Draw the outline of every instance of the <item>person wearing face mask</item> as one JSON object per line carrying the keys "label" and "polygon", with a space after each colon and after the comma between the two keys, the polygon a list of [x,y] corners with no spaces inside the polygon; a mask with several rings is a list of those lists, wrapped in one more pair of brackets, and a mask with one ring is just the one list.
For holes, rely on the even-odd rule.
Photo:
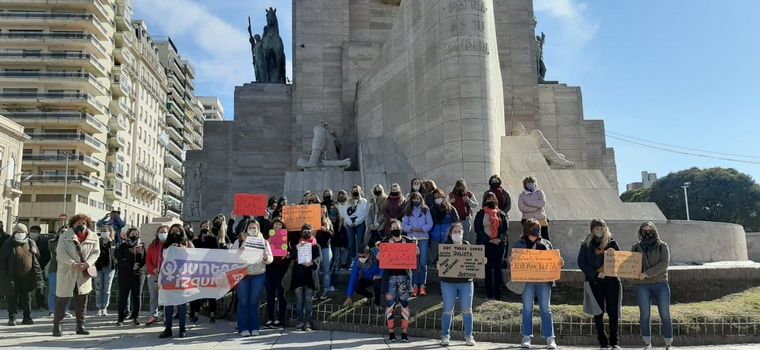
{"label": "person wearing face mask", "polygon": [[[441,325],[442,325],[442,335],[440,344],[443,346],[448,346],[450,341],[450,332],[452,325],[456,299],[459,298],[460,308],[463,316],[463,320],[466,345],[471,346],[476,345],[473,335],[473,323],[472,304],[474,292],[473,278],[463,278],[441,277],[441,290],[443,302]],[[470,245],[470,243],[464,239],[464,229],[462,223],[454,223],[451,226],[446,239],[445,244],[463,245]]]}
{"label": "person wearing face mask", "polygon": [[341,213],[347,233],[348,243],[348,260],[351,262],[357,253],[357,248],[363,244],[366,230],[366,221],[369,208],[369,204],[367,200],[362,197],[362,188],[358,185],[353,185],[351,194],[346,203],[346,205],[341,207]]}
{"label": "person wearing face mask", "polygon": [[378,310],[382,310],[382,282],[383,272],[379,266],[379,262],[376,257],[379,248],[371,248],[365,245],[361,249],[353,266],[347,290],[347,297],[343,305],[350,306],[353,302],[354,293],[357,293],[372,301]]}
{"label": "person wearing face mask", "polygon": [[[277,216],[274,216],[275,212],[276,212],[278,207],[277,202],[277,197],[272,196],[268,198],[267,210],[267,214],[266,216],[267,220],[271,222]],[[266,232],[266,230],[262,230],[262,232]]]}
{"label": "person wearing face mask", "polygon": [[[484,194],[484,196],[490,192],[496,196],[496,201],[498,209],[508,214],[511,209],[511,198],[509,194],[506,189],[502,185],[502,181],[499,175],[492,175],[489,180],[489,188]],[[485,203],[485,199],[483,202]]]}
{"label": "person wearing face mask", "polygon": [[[43,267],[47,265],[50,259],[50,254],[48,242],[52,235],[42,234],[42,230],[40,226],[35,225],[30,227],[29,228],[29,238],[33,240],[37,246],[39,253],[39,264]],[[41,310],[45,308],[46,299],[45,288],[39,288],[34,291],[34,301],[37,308]],[[46,279],[47,276],[43,273],[43,279]]]}
{"label": "person wearing face mask", "polygon": [[[272,262],[266,265],[265,280],[267,308],[267,320],[265,327],[269,329],[282,329],[285,325],[285,321],[287,302],[285,296],[285,290],[282,285],[284,277],[288,269],[291,259],[287,256],[285,257],[274,257]],[[272,230],[288,229],[280,218],[274,218],[272,222]],[[268,231],[266,239],[271,238]],[[276,318],[275,311],[278,311]]]}
{"label": "person wearing face mask", "polygon": [[369,202],[369,208],[367,220],[367,230],[364,242],[356,243],[360,246],[367,245],[373,248],[376,243],[384,238],[385,217],[384,214],[387,200],[387,196],[382,185],[377,183],[373,188],[373,195]]}
{"label": "person wearing face mask", "polygon": [[404,219],[402,220],[403,230],[410,238],[414,238],[418,243],[420,253],[418,257],[418,268],[414,271],[412,284],[413,284],[412,296],[426,296],[426,287],[428,264],[429,240],[429,233],[433,226],[433,222],[430,210],[424,202],[422,195],[416,192],[413,192],[406,203]]}
{"label": "person wearing face mask", "polygon": [[94,279],[96,300],[95,304],[97,311],[96,316],[109,316],[107,309],[110,303],[111,291],[112,283],[116,269],[114,232],[110,226],[98,227],[100,248],[100,254],[95,264],[98,273]]}
{"label": "person wearing face mask", "polygon": [[[330,266],[326,266],[330,269],[330,285],[328,287],[330,292],[335,292],[335,282],[338,280],[337,275],[342,264],[346,263],[348,241],[346,229],[342,221],[341,212],[339,205],[343,205],[333,198],[333,191],[327,188],[324,192],[322,205],[327,208],[327,214],[333,228],[333,234],[330,240],[331,256]],[[343,199],[344,204],[346,196],[345,191],[341,191]]]}
{"label": "person wearing face mask", "polygon": [[[556,338],[554,333],[553,318],[550,307],[551,301],[551,297],[552,283],[542,282],[527,282],[522,295],[522,333],[523,337],[521,347],[526,348],[530,348],[533,335],[533,319],[534,299],[538,300],[540,311],[542,333],[547,343],[547,348],[552,349],[557,349]],[[534,219],[529,219],[523,226],[523,232],[521,237],[516,243],[513,249],[525,249],[548,250],[554,249],[550,241],[541,238],[540,224]]]}
{"label": "person wearing face mask", "polygon": [[113,210],[98,221],[96,224],[97,227],[106,226],[111,226],[115,233],[115,244],[117,245],[121,244],[123,235],[122,236],[122,231],[126,224],[119,214],[121,214],[119,210]]}
{"label": "person wearing face mask", "polygon": [[468,188],[466,181],[463,179],[458,179],[452,191],[448,195],[448,202],[456,209],[460,222],[462,223],[466,238],[470,238],[471,226],[471,220],[474,214],[473,209],[477,207],[479,204],[475,196]]}
{"label": "person wearing face mask", "polygon": [[99,238],[96,233],[88,229],[92,224],[90,217],[83,214],[79,214],[72,217],[69,221],[69,225],[72,229],[63,233],[60,237],[56,248],[57,264],[56,307],[53,320],[53,336],[62,337],[61,323],[63,319],[65,307],[72,298],[76,317],[76,334],[83,335],[90,335],[85,326],[85,307],[88,295],[92,290],[92,278],[84,272],[95,264],[100,254]]}
{"label": "person wearing face mask", "polygon": [[434,194],[435,190],[439,188],[433,180],[425,180],[422,184],[422,188],[421,195],[422,193],[426,205],[431,209],[434,205],[434,198],[435,200]]}
{"label": "person wearing face mask", "polygon": [[331,262],[332,258],[331,241],[334,234],[334,228],[328,214],[327,208],[325,206],[321,206],[322,214],[322,227],[316,232],[316,243],[320,246],[322,259],[320,266],[319,273],[322,280],[323,293],[319,296],[319,300],[327,300],[330,294],[331,280]]}
{"label": "person wearing face mask", "polygon": [[456,210],[446,198],[446,195],[442,189],[438,188],[432,192],[433,198],[433,205],[430,209],[433,222],[433,226],[430,232],[429,247],[430,252],[429,254],[430,262],[434,265],[438,262],[438,246],[446,241],[448,235],[452,224],[459,222],[459,217]]}
{"label": "person wearing face mask", "polygon": [[[578,266],[584,274],[586,282],[590,288],[593,297],[601,312],[593,317],[601,349],[619,349],[618,323],[620,319],[622,300],[622,286],[619,278],[604,275],[604,256],[607,251],[620,251],[619,247],[609,230],[607,225],[602,219],[595,219],[591,221],[589,234],[581,245],[578,257]],[[608,339],[604,325],[604,314],[605,310],[609,316],[610,334]],[[588,302],[584,300],[584,306]]]}
{"label": "person wearing face mask", "polygon": [[136,228],[131,228],[127,230],[127,238],[116,250],[116,258],[118,266],[119,297],[118,300],[118,317],[116,325],[121,326],[127,316],[127,300],[131,299],[130,313],[129,317],[134,325],[140,325],[138,318],[139,312],[142,305],[141,300],[141,296],[144,283],[144,267],[146,263],[146,250],[144,244],[140,239],[140,231]]}
{"label": "person wearing face mask", "polygon": [[[226,242],[226,227],[221,223],[224,223],[224,216],[220,214],[210,223],[206,220],[202,221],[200,227],[200,234],[196,239],[192,241],[195,248],[210,249],[226,249],[227,245],[221,242]],[[197,323],[199,320],[198,315],[204,303],[208,305],[210,323],[215,323],[215,319],[217,306],[217,299],[198,299],[190,302],[190,314],[189,318],[192,323]],[[220,238],[220,235],[224,236],[225,238]]]}
{"label": "person wearing face mask", "polygon": [[41,268],[39,264],[39,252],[35,242],[29,236],[27,227],[22,224],[16,224],[13,228],[11,237],[7,239],[0,248],[0,276],[6,278],[0,284],[0,288],[6,296],[9,320],[7,326],[15,326],[17,309],[20,305],[23,315],[22,324],[27,325],[34,324],[31,314],[31,295],[37,289],[45,287]]}
{"label": "person wearing face mask", "polygon": [[387,238],[390,232],[390,219],[402,220],[404,215],[404,206],[405,198],[401,191],[400,185],[396,183],[393,183],[390,188],[390,192],[386,200],[384,211],[384,238]]}
{"label": "person wearing face mask", "polygon": [[411,194],[415,192],[420,193],[424,190],[422,186],[422,182],[421,180],[417,178],[413,178],[410,183],[410,192],[406,194],[405,198],[409,198]]}
{"label": "person wearing face mask", "polygon": [[288,205],[288,201],[287,197],[283,196],[278,199],[277,203],[277,207],[275,211],[271,214],[273,218],[282,217],[282,211],[284,207]]}
{"label": "person wearing face mask", "polygon": [[652,339],[651,328],[651,307],[653,300],[656,302],[659,315],[662,322],[662,328],[666,349],[670,349],[673,341],[673,329],[670,311],[670,301],[671,293],[668,278],[668,271],[670,260],[670,253],[668,244],[661,240],[656,227],[653,222],[646,222],[640,225],[637,236],[637,242],[630,251],[641,253],[643,257],[642,262],[642,271],[639,280],[633,280],[635,296],[639,306],[640,314],[640,327],[646,350],[651,348]]}
{"label": "person wearing face mask", "polygon": [[159,258],[163,251],[163,245],[168,237],[169,227],[165,225],[161,225],[157,229],[155,237],[148,247],[146,257],[146,270],[149,295],[150,314],[151,315],[146,323],[149,326],[158,322],[162,314],[158,304],[158,278],[160,265],[158,264]]}
{"label": "person wearing face mask", "polygon": [[[258,221],[252,220],[248,222],[245,230],[240,236],[234,245],[234,247],[242,251],[248,249],[256,249],[263,250],[262,256],[262,260],[248,265],[247,274],[239,283],[236,288],[238,301],[237,312],[237,323],[239,335],[243,337],[259,335],[260,327],[259,309],[260,299],[265,283],[265,276],[266,266],[273,261],[271,248],[268,242],[261,233]],[[252,241],[252,246],[246,245],[246,242],[250,237]]]}
{"label": "person wearing face mask", "polygon": [[[49,287],[48,296],[48,303],[49,317],[53,317],[56,306],[56,295],[57,273],[58,266],[57,259],[57,253],[56,251],[59,239],[65,232],[69,230],[68,226],[64,226],[59,228],[55,236],[49,240],[50,259],[47,265]],[[65,306],[65,318],[73,318],[73,315],[67,310],[70,310],[70,305]]]}
{"label": "person wearing face mask", "polygon": [[491,192],[487,192],[483,199],[484,207],[477,213],[473,222],[474,229],[476,236],[476,243],[480,245],[484,245],[486,259],[485,270],[485,286],[487,299],[500,300],[501,296],[503,281],[503,277],[502,272],[505,267],[503,260],[506,252],[508,239],[508,218],[507,214],[498,208],[497,195]]}
{"label": "person wearing face mask", "polygon": [[[311,225],[304,223],[301,233],[301,237],[298,244],[289,249],[289,255],[295,260],[291,263],[292,277],[289,281],[285,281],[287,289],[294,292],[296,297],[296,311],[298,324],[297,329],[309,332],[312,328],[312,324],[313,296],[319,289],[318,267],[321,262],[321,249],[314,239]],[[298,261],[298,249],[305,246],[311,246],[311,260],[300,263]]]}
{"label": "person wearing face mask", "polygon": [[[187,335],[186,330],[186,316],[187,312],[185,303],[180,305],[164,305],[164,321],[165,329],[159,336],[159,338],[170,338],[173,336],[172,329],[174,311],[177,310],[177,315],[179,323],[179,337],[184,339]],[[185,249],[190,248],[194,248],[192,242],[187,239],[184,230],[180,224],[173,224],[170,228],[167,238],[163,245],[163,250],[167,249],[171,247],[176,247]],[[159,255],[157,266],[161,267],[163,260],[163,253]]]}
{"label": "person wearing face mask", "polygon": [[523,188],[524,190],[520,193],[518,201],[518,207],[522,214],[522,218],[521,223],[525,223],[526,220],[531,219],[537,220],[541,226],[541,234],[543,239],[549,240],[548,223],[547,215],[544,208],[546,204],[546,198],[544,192],[538,188],[536,180],[533,176],[529,176],[522,179]]}
{"label": "person wearing face mask", "polygon": [[[402,324],[401,325],[402,332],[401,337],[401,342],[408,342],[408,333],[410,312],[409,305],[410,290],[412,279],[412,270],[388,269],[383,271],[383,282],[388,284],[382,287],[386,292],[386,310],[385,310],[389,335],[388,341],[397,341],[395,334],[395,319],[394,312],[398,303],[401,307]],[[419,243],[413,238],[406,236],[402,236],[402,223],[395,219],[391,219],[390,225],[391,231],[391,235],[380,243],[384,244]],[[422,203],[422,196],[414,191],[412,195],[418,202]],[[377,253],[377,260],[382,261],[383,257],[381,253]],[[418,245],[418,257],[421,250]]]}

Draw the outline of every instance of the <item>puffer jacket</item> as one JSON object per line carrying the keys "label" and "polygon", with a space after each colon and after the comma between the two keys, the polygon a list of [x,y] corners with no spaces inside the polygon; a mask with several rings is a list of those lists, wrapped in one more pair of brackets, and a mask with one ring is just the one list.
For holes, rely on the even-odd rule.
{"label": "puffer jacket", "polygon": [[[424,240],[429,239],[429,233],[433,226],[433,222],[430,209],[429,209],[423,213],[422,209],[419,207],[414,207],[411,215],[404,216],[402,223],[402,228],[408,237],[418,240]],[[422,232],[412,232],[414,228],[422,229]]]}
{"label": "puffer jacket", "polygon": [[524,191],[520,193],[518,201],[518,207],[522,214],[522,219],[545,219],[547,216],[544,208],[546,203],[544,192],[538,188],[534,192]]}

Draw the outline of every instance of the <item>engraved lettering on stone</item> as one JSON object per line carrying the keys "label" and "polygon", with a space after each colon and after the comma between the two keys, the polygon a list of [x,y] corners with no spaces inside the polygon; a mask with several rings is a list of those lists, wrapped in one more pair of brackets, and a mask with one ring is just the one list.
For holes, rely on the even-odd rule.
{"label": "engraved lettering on stone", "polygon": [[467,52],[472,53],[478,53],[486,55],[490,54],[487,42],[477,39],[458,39],[457,41],[444,43],[443,46],[442,53],[445,55],[456,53],[463,53]]}
{"label": "engraved lettering on stone", "polygon": [[486,12],[486,7],[484,1],[480,0],[450,0],[448,8],[449,12],[455,12],[467,10],[474,10],[482,12]]}

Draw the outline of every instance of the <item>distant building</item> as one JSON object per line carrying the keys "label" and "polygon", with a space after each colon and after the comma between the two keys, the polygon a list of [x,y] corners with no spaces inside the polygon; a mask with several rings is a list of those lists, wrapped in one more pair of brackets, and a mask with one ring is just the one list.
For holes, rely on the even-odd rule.
{"label": "distant building", "polygon": [[641,175],[642,181],[633,183],[627,184],[626,189],[628,191],[644,188],[650,188],[657,179],[656,173],[650,173],[646,171],[642,171]]}
{"label": "distant building", "polygon": [[220,121],[224,120],[224,109],[221,102],[218,97],[212,96],[198,96],[198,100],[202,103],[204,111],[204,117],[206,121]]}

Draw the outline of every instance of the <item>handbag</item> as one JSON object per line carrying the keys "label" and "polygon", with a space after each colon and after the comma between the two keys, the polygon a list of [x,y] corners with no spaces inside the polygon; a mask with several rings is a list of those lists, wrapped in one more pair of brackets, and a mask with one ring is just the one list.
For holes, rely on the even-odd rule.
{"label": "handbag", "polygon": [[[95,278],[97,275],[97,270],[95,266],[89,266],[88,268],[82,271],[82,275],[83,274],[85,278]],[[74,243],[78,254],[80,258],[80,262],[82,263],[86,263],[86,260],[84,256],[82,251],[80,242],[78,240],[74,239]]]}

